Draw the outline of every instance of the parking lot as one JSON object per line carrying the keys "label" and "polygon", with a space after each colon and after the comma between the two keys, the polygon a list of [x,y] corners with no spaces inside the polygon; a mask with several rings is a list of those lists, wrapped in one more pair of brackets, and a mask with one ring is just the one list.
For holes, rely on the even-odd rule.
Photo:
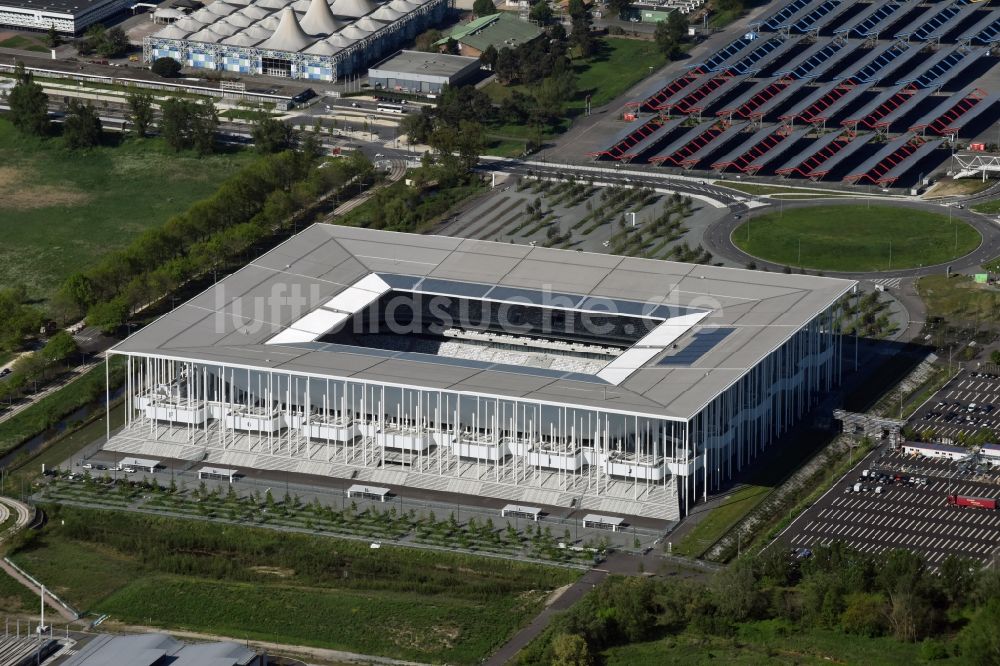
{"label": "parking lot", "polygon": [[950,382],[919,410],[914,415],[909,426],[920,433],[932,432],[935,439],[944,443],[954,443],[960,436],[968,437],[983,429],[1000,433],[1000,375],[966,369]]}
{"label": "parking lot", "polygon": [[791,523],[779,538],[779,543],[792,548],[810,548],[840,540],[864,552],[877,553],[899,548],[910,550],[924,556],[929,566],[934,569],[949,555],[963,556],[985,562],[1000,557],[1000,511],[948,505],[946,497],[951,494],[991,498],[1000,497],[1000,472],[981,473],[959,463],[918,459],[898,453],[880,451],[867,456],[829,491]]}

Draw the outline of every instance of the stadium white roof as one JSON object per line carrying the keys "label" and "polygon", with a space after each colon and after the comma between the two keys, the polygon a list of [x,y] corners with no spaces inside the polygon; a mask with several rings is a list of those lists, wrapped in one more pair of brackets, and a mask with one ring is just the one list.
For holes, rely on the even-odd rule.
{"label": "stadium white roof", "polygon": [[[251,368],[515,398],[680,419],[690,418],[855,285],[853,281],[808,275],[791,275],[625,257],[438,236],[415,235],[317,223],[120,343],[112,351]],[[552,294],[569,300],[572,309],[598,311],[602,306],[626,315],[659,318],[663,323],[594,376],[590,375],[321,342],[316,339],[325,330],[381,294],[386,287],[519,303],[517,295]],[[290,292],[309,297],[307,306],[273,296]],[[255,303],[267,303],[266,312],[255,312]]]}

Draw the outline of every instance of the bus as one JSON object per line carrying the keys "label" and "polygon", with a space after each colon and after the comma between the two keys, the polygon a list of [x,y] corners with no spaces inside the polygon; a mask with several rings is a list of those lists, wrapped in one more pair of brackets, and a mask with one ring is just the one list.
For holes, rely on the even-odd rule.
{"label": "bus", "polygon": [[405,108],[401,104],[396,104],[381,102],[377,104],[377,111],[392,113],[402,114],[406,112]]}

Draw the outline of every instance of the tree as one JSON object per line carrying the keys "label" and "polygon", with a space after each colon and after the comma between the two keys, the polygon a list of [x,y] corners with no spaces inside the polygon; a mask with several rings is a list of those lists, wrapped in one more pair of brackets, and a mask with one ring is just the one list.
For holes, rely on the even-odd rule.
{"label": "tree", "polygon": [[180,72],[183,66],[176,60],[169,57],[163,57],[155,59],[150,68],[152,72],[164,78],[171,78],[176,77]]}
{"label": "tree", "polygon": [[1000,598],[993,598],[978,610],[960,634],[963,662],[977,666],[988,666],[1000,663],[1000,632],[996,631],[1000,624]]}
{"label": "tree", "polygon": [[51,364],[58,364],[70,359],[79,351],[76,343],[71,334],[67,331],[63,330],[58,333],[48,340],[41,352],[42,356]]}
{"label": "tree", "polygon": [[886,629],[886,605],[885,600],[881,595],[861,593],[856,593],[848,596],[846,608],[841,616],[841,625],[845,632],[870,637],[884,636]]}
{"label": "tree", "polygon": [[104,41],[105,37],[106,29],[104,25],[99,23],[94,23],[88,27],[82,40],[79,45],[79,50],[81,54],[89,54],[98,51]]}
{"label": "tree", "polygon": [[15,69],[16,84],[8,95],[11,121],[18,130],[24,133],[39,136],[46,135],[49,129],[48,108],[48,97],[38,84],[34,82],[32,74],[25,71],[23,62],[17,62]]}
{"label": "tree", "polygon": [[61,43],[61,37],[53,25],[50,26],[47,32],[46,40],[50,48],[57,48]]}
{"label": "tree", "polygon": [[540,0],[531,7],[529,14],[529,18],[540,25],[547,25],[553,16],[553,11],[547,0]]}
{"label": "tree", "polygon": [[674,58],[678,52],[679,48],[679,44],[673,37],[669,26],[666,21],[661,21],[657,23],[654,33],[654,39],[661,52],[669,59]]}
{"label": "tree", "polygon": [[143,92],[135,91],[128,94],[129,119],[132,126],[132,132],[137,136],[141,138],[147,135],[152,124],[154,116],[153,105],[153,98],[151,94]]}
{"label": "tree", "polygon": [[631,8],[631,0],[610,0],[608,3],[609,10],[612,18],[624,18]]}
{"label": "tree", "polygon": [[97,327],[107,334],[113,334],[126,322],[129,312],[129,306],[124,297],[118,297],[110,301],[97,303],[90,308],[87,315],[87,324]]}
{"label": "tree", "polygon": [[495,67],[498,56],[498,52],[494,46],[491,43],[480,55],[480,60],[482,64],[488,66],[491,70]]}
{"label": "tree", "polygon": [[67,114],[63,124],[63,137],[67,146],[72,149],[83,149],[93,147],[100,144],[102,133],[102,124],[94,109],[89,103],[85,104],[75,98],[69,101]]}
{"label": "tree", "polygon": [[129,42],[126,34],[120,26],[115,26],[104,32],[103,38],[98,44],[96,49],[100,55],[110,58],[120,57],[128,51],[129,47]]}
{"label": "tree", "polygon": [[552,645],[553,657],[551,666],[592,666],[593,659],[586,641],[583,637],[577,634],[558,634],[553,640]]}
{"label": "tree", "polygon": [[990,355],[990,362],[996,365],[1000,365],[1000,350],[993,350]]}
{"label": "tree", "polygon": [[676,42],[682,42],[687,38],[688,34],[689,23],[686,16],[678,11],[671,11],[665,22],[667,25],[667,29],[672,39]]}
{"label": "tree", "polygon": [[473,14],[477,17],[482,17],[492,15],[498,13],[498,11],[493,1],[494,0],[475,0],[472,8]]}
{"label": "tree", "polygon": [[274,153],[294,148],[297,143],[297,134],[292,126],[264,112],[260,112],[253,118],[251,133],[255,148],[258,152],[266,154]]}
{"label": "tree", "polygon": [[571,42],[577,47],[580,56],[585,58],[589,57],[596,51],[597,45],[597,41],[592,32],[592,20],[591,16],[588,12],[585,12],[573,17],[572,24]]}
{"label": "tree", "polygon": [[192,104],[193,109],[192,118],[192,144],[195,150],[201,155],[211,154],[215,147],[215,136],[219,123],[217,110],[212,102],[206,99],[200,104]]}
{"label": "tree", "polygon": [[743,12],[743,0],[717,0],[717,8],[721,11],[737,14]]}
{"label": "tree", "polygon": [[495,72],[498,79],[504,83],[510,83],[516,80],[519,68],[517,58],[513,50],[507,47],[503,47],[498,51],[495,67]]}
{"label": "tree", "polygon": [[189,102],[178,98],[171,98],[161,103],[161,110],[160,133],[167,145],[175,151],[179,151],[189,146],[190,136],[190,119]]}

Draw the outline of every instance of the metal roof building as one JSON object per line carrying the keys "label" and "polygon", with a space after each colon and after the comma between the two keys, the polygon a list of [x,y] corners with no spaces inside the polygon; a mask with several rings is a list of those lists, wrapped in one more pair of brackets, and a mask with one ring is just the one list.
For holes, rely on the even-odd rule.
{"label": "metal roof building", "polygon": [[674,520],[699,495],[725,481],[796,421],[840,377],[840,338],[834,331],[841,296],[855,287],[852,281],[805,275],[787,275],[433,236],[424,236],[315,224],[122,342],[111,353],[128,356],[127,425],[107,446],[127,453],[204,460],[205,464],[309,473],[387,486],[414,487],[559,507],[579,498],[588,510]]}
{"label": "metal roof building", "polygon": [[370,68],[368,72],[369,83],[373,86],[389,90],[429,93],[439,93],[444,86],[461,84],[471,78],[480,68],[480,61],[476,58],[446,54],[404,50],[391,58]]}
{"label": "metal roof building", "polygon": [[123,11],[133,3],[122,0],[0,0],[0,25],[35,30],[48,30],[50,26],[65,34],[77,34],[93,24]]}
{"label": "metal roof building", "polygon": [[115,636],[105,634],[99,635],[89,641],[76,653],[63,662],[65,666],[261,666],[267,663],[266,657],[233,642],[186,644],[168,635],[152,633],[148,634]]}
{"label": "metal roof building", "polygon": [[193,68],[335,82],[342,77],[359,73],[443,18],[448,5],[447,0],[389,0],[380,5],[370,0],[216,0],[144,39],[144,61],[149,62],[161,57],[170,57]]}

